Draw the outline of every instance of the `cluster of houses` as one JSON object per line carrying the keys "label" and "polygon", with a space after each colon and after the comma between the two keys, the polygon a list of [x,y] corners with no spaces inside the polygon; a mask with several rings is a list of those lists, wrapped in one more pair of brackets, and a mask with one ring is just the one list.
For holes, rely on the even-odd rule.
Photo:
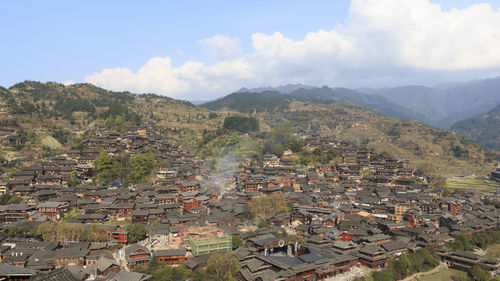
{"label": "cluster of houses", "polygon": [[[233,250],[232,236],[238,236],[245,242],[233,251],[241,268],[237,276],[238,280],[320,280],[350,271],[353,266],[376,269],[385,267],[389,261],[403,253],[411,253],[423,248],[440,251],[443,244],[453,241],[460,232],[483,233],[498,229],[500,222],[500,211],[493,206],[483,204],[479,196],[446,195],[434,185],[432,177],[416,176],[408,160],[379,155],[345,142],[322,138],[316,135],[304,135],[310,150],[320,147],[326,151],[334,149],[342,153],[342,163],[329,164],[319,163],[306,168],[297,168],[291,159],[294,153],[287,150],[282,158],[270,154],[257,163],[248,159],[234,159],[232,164],[241,168],[220,176],[207,162],[182,151],[172,141],[161,138],[154,125],[133,128],[125,134],[104,130],[96,137],[84,141],[85,150],[68,150],[66,155],[50,158],[14,173],[11,180],[0,183],[1,192],[9,192],[23,199],[23,204],[0,205],[0,221],[3,231],[0,235],[0,276],[10,280],[48,280],[54,276],[65,276],[66,280],[132,280],[147,280],[149,276],[132,271],[135,266],[148,264],[153,260],[170,264],[183,264],[192,269],[203,268],[213,253]],[[116,184],[101,186],[92,183],[94,162],[102,149],[112,155],[130,155],[152,148],[156,151],[155,158],[164,160],[154,168],[154,180],[124,188]],[[66,221],[83,225],[87,228],[95,224],[105,226],[107,237],[104,242],[68,241],[37,241],[29,231],[10,233],[9,229],[29,229],[48,221],[60,222],[70,210],[79,215]],[[265,227],[257,228],[252,221],[248,204],[254,197],[281,193],[290,207],[289,212],[275,214],[265,219]],[[146,225],[147,239],[139,243],[129,244],[129,230],[118,222]],[[495,274],[500,273],[500,259],[485,260],[470,256],[468,260]],[[464,265],[454,261],[466,253],[439,251],[443,260],[459,267]],[[83,183],[69,188],[66,183],[73,171]],[[231,183],[229,189],[220,192],[227,181]]]}

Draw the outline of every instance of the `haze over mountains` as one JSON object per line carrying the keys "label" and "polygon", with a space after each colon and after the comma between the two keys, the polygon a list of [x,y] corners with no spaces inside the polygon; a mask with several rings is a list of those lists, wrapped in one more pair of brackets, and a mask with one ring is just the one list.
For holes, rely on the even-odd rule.
{"label": "haze over mountains", "polygon": [[250,114],[258,112],[267,112],[279,110],[286,104],[286,100],[327,104],[339,101],[347,102],[370,109],[378,113],[391,117],[403,120],[411,120],[423,123],[437,128],[453,130],[477,142],[487,149],[494,150],[499,150],[498,129],[500,125],[500,118],[498,118],[498,110],[493,110],[500,102],[500,77],[466,82],[443,83],[432,87],[422,86],[408,86],[372,89],[373,88],[352,89],[337,87],[317,87],[300,84],[291,84],[275,87],[243,88],[221,99],[203,104],[205,108],[214,109],[229,108]]}
{"label": "haze over mountains", "polygon": [[450,129],[462,135],[475,141],[483,147],[487,149],[493,150],[500,151],[500,104],[493,109],[487,113],[471,118],[464,120],[459,121],[452,125]]}
{"label": "haze over mountains", "polygon": [[301,100],[321,101],[325,102],[337,100],[350,102],[360,106],[369,108],[377,112],[399,119],[410,119],[440,128],[450,128],[455,122],[480,115],[486,113],[500,103],[500,77],[490,79],[476,80],[469,82],[444,83],[431,87],[414,85],[390,88],[368,88],[356,89],[321,87],[316,87],[299,84],[292,84],[275,87],[263,87],[251,89],[242,88],[236,92],[245,92],[258,93],[274,91],[287,95],[291,98]]}
{"label": "haze over mountains", "polygon": [[[241,113],[252,116],[258,120],[260,129],[258,134],[245,137],[246,141],[236,150],[252,156],[259,149],[260,135],[289,123],[295,132],[305,130],[357,144],[380,153],[384,152],[408,159],[417,167],[430,170],[438,174],[482,173],[490,169],[489,164],[492,158],[473,142],[451,132],[434,128],[411,121],[403,121],[386,116],[342,100],[332,100],[356,97],[380,106],[371,100],[374,96],[362,94],[349,96],[352,90],[344,89],[317,88],[309,90],[296,90],[288,95],[273,91],[258,93],[234,93],[214,102],[198,108],[186,102],[152,94],[133,94],[129,92],[113,92],[88,84],[77,84],[66,86],[56,83],[43,83],[32,81],[26,81],[7,88],[0,88],[0,136],[11,138],[16,147],[0,142],[0,151],[9,159],[14,159],[18,153],[35,156],[44,152],[44,148],[57,149],[69,148],[79,140],[72,132],[81,132],[101,126],[107,126],[114,130],[121,131],[126,127],[136,125],[142,121],[153,120],[160,126],[172,129],[172,136],[190,150],[201,155],[217,155],[228,149],[233,134],[220,129],[226,117]],[[301,96],[311,92],[316,95]]]}

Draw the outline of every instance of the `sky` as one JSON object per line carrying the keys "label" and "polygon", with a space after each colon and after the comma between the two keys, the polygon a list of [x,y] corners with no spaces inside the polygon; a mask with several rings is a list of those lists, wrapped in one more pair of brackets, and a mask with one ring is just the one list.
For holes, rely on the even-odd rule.
{"label": "sky", "polygon": [[432,85],[446,82],[463,81],[500,76],[500,1],[450,0],[345,0],[202,1],[44,1],[21,1],[0,1],[0,37],[0,85],[8,87],[25,80],[54,81],[66,84],[88,82],[107,89],[120,91],[125,90],[137,93],[155,93],[180,99],[207,100],[222,96],[244,87],[276,86],[291,83],[299,83],[317,86],[370,87],[389,87],[405,85]]}

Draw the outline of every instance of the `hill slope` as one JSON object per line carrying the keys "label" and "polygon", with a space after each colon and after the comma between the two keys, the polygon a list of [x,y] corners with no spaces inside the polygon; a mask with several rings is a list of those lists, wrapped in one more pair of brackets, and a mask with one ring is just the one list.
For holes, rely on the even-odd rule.
{"label": "hill slope", "polygon": [[240,105],[251,104],[255,108],[256,112],[260,112],[271,107],[274,107],[277,103],[281,104],[285,103],[284,99],[325,104],[341,101],[349,102],[354,104],[394,118],[405,120],[413,120],[421,122],[428,122],[427,118],[422,115],[416,113],[406,107],[391,102],[387,99],[381,96],[364,94],[347,88],[330,88],[326,86],[319,88],[299,84],[295,85],[290,85],[273,88],[271,87],[251,89],[246,92],[242,89],[237,92],[224,97],[220,99],[203,104],[200,106],[214,110],[218,110],[224,108],[230,108],[235,109],[241,112],[252,113],[252,110],[241,110]]}
{"label": "hill slope", "polygon": [[432,173],[449,174],[478,173],[486,171],[489,167],[485,162],[486,157],[484,152],[473,142],[451,132],[433,128],[413,121],[401,121],[346,102],[329,100],[327,104],[320,99],[323,92],[316,94],[314,99],[309,95],[305,95],[311,101],[298,101],[306,98],[299,96],[300,92],[293,93],[289,96],[273,92],[272,95],[261,96],[264,93],[235,93],[219,100],[206,105],[209,109],[222,110],[231,110],[253,115],[258,118],[263,126],[268,128],[279,127],[288,122],[297,130],[313,131],[339,139],[350,141],[366,147],[374,149],[379,152],[385,151],[391,154],[410,159],[416,165]]}
{"label": "hill slope", "polygon": [[[484,152],[471,141],[452,133],[436,129],[410,121],[400,121],[349,103],[334,100],[330,89],[324,89],[313,95],[305,95],[311,101],[306,101],[297,90],[289,96],[278,92],[252,93],[235,93],[225,100],[205,105],[220,111],[212,112],[204,108],[196,107],[189,103],[151,94],[138,95],[126,92],[112,92],[87,84],[78,84],[67,87],[61,84],[26,81],[15,85],[9,89],[0,88],[0,136],[6,137],[0,140],[0,153],[10,160],[16,155],[36,157],[46,153],[49,148],[59,150],[53,138],[62,145],[61,150],[72,146],[79,141],[96,133],[95,129],[104,126],[121,131],[130,126],[151,120],[166,130],[168,135],[178,140],[183,147],[210,157],[215,155],[208,150],[204,150],[205,144],[216,141],[226,152],[231,149],[229,143],[233,141],[233,135],[221,129],[225,117],[236,113],[255,116],[259,120],[261,132],[239,137],[241,149],[251,156],[258,148],[262,132],[289,123],[298,131],[318,132],[323,135],[354,142],[380,152],[386,151],[393,155],[410,159],[416,167],[420,167],[432,174],[449,174],[478,173],[489,169]],[[346,92],[340,90],[332,90],[338,95]],[[42,139],[46,139],[44,147]]]}
{"label": "hill slope", "polygon": [[409,86],[393,88],[374,89],[363,89],[361,91],[382,96],[386,98],[390,101],[399,105],[407,107],[416,112],[429,118],[428,124],[441,128],[448,128],[457,121],[462,120],[486,113],[500,103],[500,77],[496,78],[475,81],[467,83],[451,84],[450,87],[442,87],[432,88],[420,86]]}
{"label": "hill slope", "polygon": [[500,104],[486,114],[484,114],[468,119],[457,122],[450,127],[450,129],[462,135],[475,141],[482,146],[487,149],[495,150],[500,152]]}
{"label": "hill slope", "polygon": [[92,134],[96,127],[105,126],[119,131],[148,120],[154,120],[160,125],[178,130],[187,129],[193,129],[200,130],[209,128],[221,120],[208,120],[209,111],[198,108],[187,102],[151,94],[138,95],[127,92],[113,92],[88,84],[78,84],[67,86],[57,83],[43,83],[31,81],[16,84],[8,89],[0,87],[0,154],[7,155],[7,159],[13,159],[17,155],[25,155],[33,157],[46,153],[46,149],[59,150],[68,148],[87,136]]}

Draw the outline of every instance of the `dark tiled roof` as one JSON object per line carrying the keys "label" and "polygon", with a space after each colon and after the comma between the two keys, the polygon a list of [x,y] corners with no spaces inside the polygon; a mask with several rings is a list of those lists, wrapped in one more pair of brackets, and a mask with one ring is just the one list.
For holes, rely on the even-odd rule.
{"label": "dark tiled roof", "polygon": [[28,276],[32,276],[36,274],[36,271],[31,269],[26,268],[22,268],[8,264],[4,263],[0,263],[0,276],[3,277],[13,277]]}
{"label": "dark tiled roof", "polygon": [[62,268],[53,271],[47,272],[41,272],[29,279],[31,281],[82,281],[73,276],[73,274],[66,268]]}

